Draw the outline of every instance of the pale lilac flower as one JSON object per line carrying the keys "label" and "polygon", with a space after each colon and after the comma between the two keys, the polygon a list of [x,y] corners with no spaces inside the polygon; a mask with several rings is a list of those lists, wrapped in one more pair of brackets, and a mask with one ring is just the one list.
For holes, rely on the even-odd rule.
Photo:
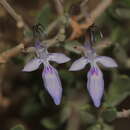
{"label": "pale lilac flower", "polygon": [[98,107],[99,107],[101,103],[101,99],[103,95],[104,89],[104,84],[103,75],[97,64],[98,63],[100,63],[106,67],[110,68],[111,67],[117,67],[117,65],[115,61],[111,58],[106,56],[97,56],[93,48],[92,49],[89,43],[85,45],[85,49],[86,51],[84,52],[85,54],[86,55],[77,60],[73,63],[69,70],[71,71],[75,71],[80,70],[84,68],[85,68],[86,64],[90,63],[91,67],[87,75],[88,80],[87,84],[87,88],[90,95],[92,99],[95,106]]}
{"label": "pale lilac flower", "polygon": [[69,58],[63,54],[61,53],[50,53],[48,52],[46,47],[41,46],[39,41],[36,41],[35,48],[36,54],[37,56],[25,65],[23,71],[28,72],[30,72],[38,69],[41,63],[42,64],[43,62],[44,66],[44,69],[42,74],[43,82],[44,80],[44,85],[46,89],[53,99],[56,105],[59,105],[61,101],[62,93],[62,88],[60,79],[58,73],[56,69],[50,65],[49,61],[53,61],[59,64],[67,62],[71,59]]}

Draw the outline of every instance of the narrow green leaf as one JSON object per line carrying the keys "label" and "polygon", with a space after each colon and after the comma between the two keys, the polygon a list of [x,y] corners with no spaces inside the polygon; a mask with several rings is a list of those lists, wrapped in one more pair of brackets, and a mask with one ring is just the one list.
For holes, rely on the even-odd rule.
{"label": "narrow green leaf", "polygon": [[79,54],[82,53],[73,47],[77,46],[81,46],[81,44],[77,41],[68,41],[70,42],[65,42],[64,46],[66,50]]}

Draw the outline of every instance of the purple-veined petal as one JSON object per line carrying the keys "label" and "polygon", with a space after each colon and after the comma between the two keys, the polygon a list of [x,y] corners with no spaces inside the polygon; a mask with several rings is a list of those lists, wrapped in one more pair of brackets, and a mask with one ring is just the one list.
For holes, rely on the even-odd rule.
{"label": "purple-veined petal", "polygon": [[98,107],[99,107],[101,103],[101,99],[103,95],[104,89],[104,83],[103,76],[101,70],[97,67],[99,66],[94,66],[96,67],[91,67],[90,71],[89,71],[87,76],[88,78],[87,87],[90,95],[92,99],[95,106]]}
{"label": "purple-veined petal", "polygon": [[118,66],[114,59],[111,58],[106,56],[98,56],[97,58],[96,56],[96,61],[100,63],[106,67],[117,67]]}
{"label": "purple-veined petal", "polygon": [[61,101],[62,93],[62,88],[60,79],[58,73],[56,69],[50,65],[47,66],[46,65],[43,71],[42,76],[44,83],[44,85],[46,89],[53,99],[56,105],[59,105]]}
{"label": "purple-veined petal", "polygon": [[54,61],[59,64],[64,63],[70,61],[70,58],[65,55],[61,53],[50,53],[49,55],[49,59],[50,61]]}
{"label": "purple-veined petal", "polygon": [[24,67],[22,71],[29,72],[33,71],[39,68],[40,64],[41,64],[41,60],[37,58],[35,58],[33,59],[27,63]]}
{"label": "purple-veined petal", "polygon": [[70,68],[69,70],[71,71],[75,71],[83,69],[88,62],[89,64],[89,60],[85,57],[82,57],[80,58],[74,62],[73,63]]}

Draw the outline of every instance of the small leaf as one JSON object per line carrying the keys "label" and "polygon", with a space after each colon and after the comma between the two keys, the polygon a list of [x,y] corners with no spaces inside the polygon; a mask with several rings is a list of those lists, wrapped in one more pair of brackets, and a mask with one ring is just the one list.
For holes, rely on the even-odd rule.
{"label": "small leaf", "polygon": [[43,25],[45,28],[53,19],[52,13],[53,15],[53,13],[49,4],[45,4],[43,8],[39,13],[37,17],[37,23],[39,23]]}
{"label": "small leaf", "polygon": [[41,120],[41,124],[48,129],[53,129],[53,130],[57,128],[58,128],[58,127],[60,123],[59,121],[58,123],[58,119],[56,117],[52,117],[50,118],[45,118]]}
{"label": "small leaf", "polygon": [[113,28],[112,32],[110,38],[111,36],[111,41],[113,42],[117,42],[120,37],[121,37],[122,31],[120,27],[117,27]]}
{"label": "small leaf", "polygon": [[[94,115],[89,112],[83,111],[80,112],[81,116],[81,121],[85,123],[86,125],[86,123],[89,124],[94,124],[96,121],[96,119]],[[86,119],[86,117],[87,117],[87,118]]]}
{"label": "small leaf", "polygon": [[104,128],[101,130],[113,130],[115,129],[111,126],[104,123],[103,123],[102,127]]}
{"label": "small leaf", "polygon": [[26,130],[25,127],[21,124],[19,124],[14,127],[10,129],[12,130]]}
{"label": "small leaf", "polygon": [[114,120],[116,118],[117,112],[115,108],[109,108],[105,110],[102,114],[103,119],[108,122],[110,122]]}
{"label": "small leaf", "polygon": [[37,114],[41,111],[42,111],[42,109],[41,104],[37,102],[33,97],[32,99],[30,99],[27,101],[26,102],[24,106],[21,111],[21,115],[24,117],[29,117],[29,118]]}
{"label": "small leaf", "polygon": [[115,11],[117,15],[118,16],[123,19],[130,19],[130,8],[117,8]]}
{"label": "small leaf", "polygon": [[113,130],[113,127],[102,122],[103,123],[98,123],[88,128],[87,130]]}
{"label": "small leaf", "polygon": [[33,33],[34,32],[25,30],[24,33],[24,35],[27,37],[31,37],[29,38],[33,37]]}
{"label": "small leaf", "polygon": [[126,76],[119,76],[115,78],[110,85],[108,92],[105,96],[105,101],[104,106],[108,107],[112,106],[113,107],[117,105],[123,101],[126,97],[130,95],[130,85],[129,87],[130,83],[130,78]]}
{"label": "small leaf", "polygon": [[121,4],[127,7],[130,7],[130,0],[122,0],[124,1],[120,0],[120,3],[123,3]]}
{"label": "small leaf", "polygon": [[65,70],[60,70],[60,72],[59,72],[62,79],[68,84],[69,84],[73,83],[74,79],[74,77],[72,73]]}
{"label": "small leaf", "polygon": [[124,46],[122,46],[117,43],[116,45],[115,43],[114,54],[116,59],[120,65],[122,65],[123,68],[125,64],[126,67],[126,61],[127,63],[128,59],[127,53],[123,47]]}
{"label": "small leaf", "polygon": [[73,47],[77,46],[81,46],[81,44],[77,41],[68,41],[70,42],[65,42],[64,46],[66,50],[79,54],[82,53]]}
{"label": "small leaf", "polygon": [[96,123],[96,124],[88,128],[87,130],[102,130],[102,127],[100,123]]}

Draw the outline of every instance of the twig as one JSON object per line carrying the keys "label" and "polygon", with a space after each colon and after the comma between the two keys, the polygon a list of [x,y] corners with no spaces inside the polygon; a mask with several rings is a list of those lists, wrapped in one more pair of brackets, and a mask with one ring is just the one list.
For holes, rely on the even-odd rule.
{"label": "twig", "polygon": [[[23,51],[25,45],[29,44],[31,42],[28,42],[32,40],[30,39],[23,39],[25,40],[22,40],[26,42],[21,42],[23,43],[19,44],[13,48],[10,49],[0,54],[0,63],[5,63],[11,58],[15,56],[21,52]],[[51,23],[48,27],[46,32],[47,32],[48,35],[55,27],[59,22],[61,20],[59,18],[57,19]],[[43,43],[45,43],[50,44],[47,46],[55,45],[53,44],[57,43],[57,38],[56,37],[58,36],[54,37],[53,39],[49,40],[44,40]]]}
{"label": "twig", "polygon": [[4,52],[0,55],[0,63],[4,63],[10,58],[14,56],[15,56],[24,49],[24,44],[22,43],[20,44],[15,47]]}
{"label": "twig", "polygon": [[[0,55],[0,63],[6,63],[10,58],[15,56],[23,50],[24,46],[24,44],[22,43],[13,48],[6,51],[1,54]],[[106,0],[105,3],[106,3],[104,6],[104,0],[103,3],[99,4],[101,5],[97,7],[97,9],[96,8],[94,12],[93,10],[91,17],[94,19],[97,17],[95,16],[99,16],[100,13],[104,10],[105,10],[105,9],[110,3],[110,1],[113,1],[111,0]],[[9,13],[10,11],[10,13],[17,21],[18,23],[20,20],[23,22],[24,24],[23,20],[22,20],[21,19],[9,5],[6,1],[2,0],[0,0],[0,3],[2,3],[2,5],[6,8]],[[59,22],[60,21],[58,18],[57,20],[50,24],[47,29],[47,33],[50,33],[53,29]],[[55,45],[53,44],[57,43],[57,37],[58,36],[54,37],[55,38],[50,40],[50,45],[48,46]],[[30,41],[25,42],[28,44],[29,42]],[[97,13],[96,14],[96,10],[99,12]],[[77,32],[75,35],[77,36]],[[109,1],[109,4],[108,3],[107,1]],[[93,23],[91,22],[92,23],[88,25],[90,25]],[[101,8],[103,9],[98,9]],[[93,21],[93,20],[89,20],[92,21]],[[74,37],[75,39],[75,36]]]}
{"label": "twig", "polygon": [[103,0],[96,8],[96,9],[91,12],[90,17],[86,19],[86,23],[81,26],[83,28],[87,28],[93,24],[97,17],[99,17],[104,11],[112,2],[112,0]]}
{"label": "twig", "polygon": [[54,21],[47,27],[46,32],[48,34],[56,27],[60,20],[60,18],[58,18]]}
{"label": "twig", "polygon": [[69,39],[69,40],[73,40],[80,37],[83,33],[83,31],[87,29],[95,22],[96,18],[100,16],[104,11],[112,2],[112,0],[104,0],[95,8],[97,9],[95,9],[90,13],[89,17],[86,18],[85,23],[81,24],[78,23],[78,19],[81,18],[82,18],[83,15],[82,15],[79,17],[75,18],[71,18],[70,23],[70,24],[72,27],[73,31]]}
{"label": "twig", "polygon": [[55,6],[57,10],[57,12],[60,14],[58,15],[63,15],[64,9],[63,11],[63,7],[60,0],[54,0]]}
{"label": "twig", "polygon": [[51,39],[42,41],[43,44],[46,44],[47,47],[53,46],[55,44],[59,42],[63,42],[65,39],[64,28],[61,27],[59,31],[56,35],[57,36],[55,36]]}
{"label": "twig", "polygon": [[125,109],[121,112],[117,112],[117,118],[126,118],[130,116],[130,108],[129,110],[125,110]]}
{"label": "twig", "polygon": [[84,95],[80,95],[79,92],[79,90],[75,93],[76,92],[72,93],[72,95],[68,97],[69,102],[68,103],[66,107],[68,108],[66,108],[68,115],[68,120],[66,128],[66,130],[78,130],[80,129],[81,121],[81,116],[82,118],[81,111],[81,106],[85,106],[83,105],[86,104],[86,97]]}
{"label": "twig", "polygon": [[88,2],[90,0],[84,0],[80,5],[81,7],[85,6]]}
{"label": "twig", "polygon": [[69,118],[68,121],[67,127],[66,130],[79,130],[80,124],[80,117],[79,112],[76,108],[72,106],[71,110],[70,114],[71,113]]}
{"label": "twig", "polygon": [[110,40],[111,39],[109,39],[105,38],[107,39],[102,39],[102,40],[95,44],[94,48],[96,51],[97,53],[98,51],[98,54],[102,52],[105,48],[109,47],[112,43]]}
{"label": "twig", "polygon": [[29,27],[28,26],[24,21],[20,15],[15,12],[15,11],[9,4],[6,0],[0,0],[0,2],[2,5],[12,17],[16,20],[17,24],[18,29],[19,28],[23,28],[23,27],[29,30]]}
{"label": "twig", "polygon": [[81,2],[80,6],[81,10],[81,14],[85,16],[88,14],[86,4],[87,6],[87,4],[89,0],[85,0]]}

